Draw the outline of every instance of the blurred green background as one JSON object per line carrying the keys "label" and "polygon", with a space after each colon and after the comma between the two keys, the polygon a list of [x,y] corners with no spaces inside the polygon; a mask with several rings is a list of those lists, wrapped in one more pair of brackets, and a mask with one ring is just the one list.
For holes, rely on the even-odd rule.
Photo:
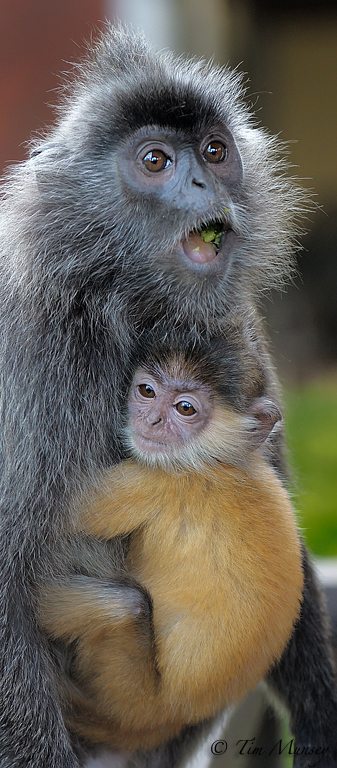
{"label": "blurred green background", "polygon": [[337,524],[336,503],[337,481],[337,372],[323,375],[301,386],[288,387],[285,392],[286,420],[290,462],[293,468],[294,480],[294,501],[299,513],[299,522],[311,550],[315,555],[337,556]]}

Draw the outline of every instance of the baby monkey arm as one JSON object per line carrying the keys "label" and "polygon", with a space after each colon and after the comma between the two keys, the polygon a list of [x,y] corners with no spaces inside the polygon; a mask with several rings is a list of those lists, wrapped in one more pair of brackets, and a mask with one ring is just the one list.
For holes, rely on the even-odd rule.
{"label": "baby monkey arm", "polygon": [[132,532],[150,519],[157,513],[163,493],[162,487],[154,477],[152,470],[140,466],[133,460],[127,460],[113,467],[106,472],[103,479],[103,488],[87,505],[81,516],[78,526],[80,531],[93,536],[108,539]]}

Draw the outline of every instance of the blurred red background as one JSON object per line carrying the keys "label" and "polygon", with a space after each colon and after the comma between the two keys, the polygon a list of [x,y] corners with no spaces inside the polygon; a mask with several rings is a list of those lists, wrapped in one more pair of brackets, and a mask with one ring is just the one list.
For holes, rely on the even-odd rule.
{"label": "blurred red background", "polygon": [[104,18],[104,3],[96,0],[58,0],[54,3],[43,0],[30,0],[26,2],[19,0],[1,0],[0,19],[0,101],[1,107],[0,130],[0,168],[25,156],[25,143],[33,130],[38,130],[53,119],[52,104],[58,100],[54,90],[60,84],[59,73],[70,68],[68,63],[79,58],[83,40],[88,40],[93,26]]}

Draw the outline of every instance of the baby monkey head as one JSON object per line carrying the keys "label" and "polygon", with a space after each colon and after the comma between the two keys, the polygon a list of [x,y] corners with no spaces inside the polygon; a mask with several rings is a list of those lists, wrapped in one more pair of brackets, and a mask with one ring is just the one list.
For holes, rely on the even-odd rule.
{"label": "baby monkey head", "polygon": [[126,429],[127,443],[133,455],[143,463],[153,466],[159,466],[169,472],[183,469],[199,471],[218,462],[239,466],[246,465],[252,452],[265,442],[281,415],[276,405],[266,398],[256,398],[247,413],[240,413],[228,405],[208,382],[199,380],[183,357],[175,357],[161,366],[151,364],[138,367],[133,377],[128,400],[128,421]]}
{"label": "baby monkey head", "polygon": [[155,375],[145,368],[141,367],[136,370],[132,384],[129,399],[129,410],[130,424],[134,446],[141,451],[155,456],[164,452],[168,457],[176,454],[177,450],[188,444],[205,430],[210,421],[213,410],[212,393],[209,387],[189,378],[182,379],[163,370]]}

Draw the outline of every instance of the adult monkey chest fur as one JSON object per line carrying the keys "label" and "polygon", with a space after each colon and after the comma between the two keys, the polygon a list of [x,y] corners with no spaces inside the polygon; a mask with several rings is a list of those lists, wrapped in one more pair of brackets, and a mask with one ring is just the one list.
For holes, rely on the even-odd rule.
{"label": "adult monkey chest fur", "polygon": [[[255,126],[243,102],[239,75],[198,63],[175,61],[169,54],[153,55],[143,41],[119,30],[107,32],[78,70],[73,84],[69,86],[57,126],[33,148],[31,159],[13,170],[5,191],[1,215],[1,406],[2,420],[1,527],[1,582],[2,714],[0,760],[2,767],[69,768],[77,764],[60,712],[50,654],[34,618],[35,586],[51,568],[60,566],[63,538],[71,528],[73,499],[87,487],[99,470],[123,458],[120,438],[122,394],[128,380],[134,342],[156,326],[164,339],[223,338],[229,401],[240,411],[261,394],[274,394],[277,389],[255,306],[259,292],[282,281],[290,268],[296,233],[295,220],[303,205],[302,192],[284,175],[277,142]],[[336,766],[336,699],[323,614],[311,571],[304,553],[306,587],[300,624],[271,681],[291,709],[291,723],[298,747],[329,746],[324,768]],[[142,764],[167,768],[179,763],[188,741],[183,735],[157,753],[139,758]],[[281,446],[270,445],[271,462],[283,465]],[[310,758],[295,757],[295,766],[308,766]]]}

